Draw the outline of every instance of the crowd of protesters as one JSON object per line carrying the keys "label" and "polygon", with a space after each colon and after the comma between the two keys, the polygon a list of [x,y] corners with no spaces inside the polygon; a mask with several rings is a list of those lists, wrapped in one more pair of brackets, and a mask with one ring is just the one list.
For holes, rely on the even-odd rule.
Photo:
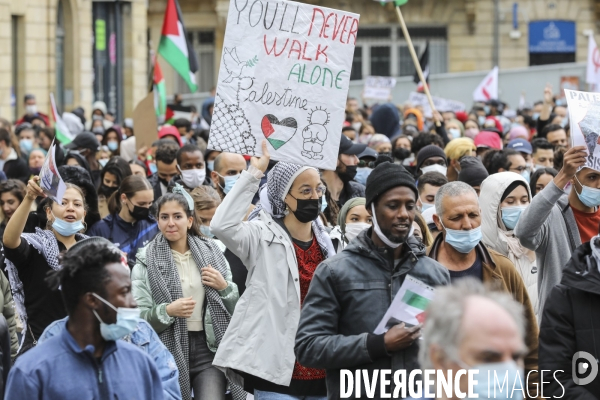
{"label": "crowd of protesters", "polygon": [[[349,97],[335,171],[271,160],[268,142],[262,142],[262,156],[254,157],[211,150],[208,143],[214,97],[206,100],[200,113],[162,125],[152,146],[136,150],[134,126],[130,118],[118,123],[102,101],[93,103],[89,119],[83,107],[62,114],[75,139],[57,147],[55,159],[66,188],[60,203],[40,189],[40,170],[56,134],[46,115],[38,111],[34,95],[24,97],[26,114],[14,124],[0,118],[0,291],[0,391],[7,399],[196,399],[316,400],[341,398],[341,370],[361,370],[370,376],[379,369],[410,372],[432,367],[446,374],[458,369],[478,369],[521,378],[526,398],[561,396],[570,399],[600,399],[600,377],[583,386],[572,381],[572,357],[581,350],[599,358],[600,278],[600,172],[586,167],[586,147],[570,145],[568,110],[563,99],[546,87],[542,101],[516,111],[498,100],[474,104],[469,111],[427,111],[410,103],[363,104]],[[408,275],[436,290],[423,322],[414,326],[400,321],[382,333],[374,333]],[[495,388],[499,383],[486,379],[477,386],[482,399],[484,386]],[[555,379],[543,381],[540,370],[553,370]]]}

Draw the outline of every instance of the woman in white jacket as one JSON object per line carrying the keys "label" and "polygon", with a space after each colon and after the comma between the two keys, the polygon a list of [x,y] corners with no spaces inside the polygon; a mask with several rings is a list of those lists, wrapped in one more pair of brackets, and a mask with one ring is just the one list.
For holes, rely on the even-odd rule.
{"label": "woman in white jacket", "polygon": [[532,198],[528,182],[519,174],[512,172],[499,172],[488,177],[481,183],[480,205],[482,212],[482,225],[483,243],[488,247],[504,255],[510,259],[523,279],[536,316],[538,315],[538,309],[537,270],[535,252],[529,250],[520,244],[519,239],[515,237],[513,231],[523,210],[529,205]]}
{"label": "woman in white jacket", "polygon": [[326,395],[325,371],[306,368],[297,363],[294,353],[295,334],[299,323],[301,306],[315,269],[321,261],[335,254],[331,241],[318,217],[325,187],[321,183],[318,171],[314,168],[279,162],[272,169],[268,176],[267,183],[260,192],[260,203],[250,216],[248,222],[244,222],[245,215],[269,162],[268,150],[265,141],[261,159],[253,158],[247,171],[243,171],[239,179],[218,208],[211,222],[210,229],[248,268],[246,290],[238,302],[229,327],[217,351],[213,364],[226,371],[228,376],[242,384],[247,391],[253,390],[255,399],[295,399],[310,396],[324,399]]}

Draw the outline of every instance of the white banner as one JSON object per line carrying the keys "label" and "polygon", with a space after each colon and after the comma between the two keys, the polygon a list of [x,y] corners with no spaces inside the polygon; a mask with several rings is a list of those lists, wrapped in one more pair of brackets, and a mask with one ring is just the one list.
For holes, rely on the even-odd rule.
{"label": "white banner", "polygon": [[56,144],[53,142],[49,150],[44,163],[39,174],[40,180],[39,184],[44,193],[58,204],[62,204],[62,200],[66,187],[66,186],[59,173],[55,161]]}
{"label": "white banner", "polygon": [[588,160],[584,166],[596,170],[600,172],[600,93],[591,93],[564,89],[567,101],[569,114],[571,143],[572,146],[586,146],[588,155]]}
{"label": "white banner", "polygon": [[[440,112],[451,111],[455,112],[462,111],[466,110],[465,104],[457,101],[432,96],[433,102],[436,110]],[[415,106],[423,106],[424,116],[428,118],[432,118],[432,111],[426,96],[427,95],[415,92],[411,92],[409,96],[409,101]]]}
{"label": "white banner", "polygon": [[391,77],[370,76],[366,78],[365,83],[363,95],[364,98],[369,99],[379,100],[386,101],[391,101],[391,91],[396,85],[396,79]]}
{"label": "white banner", "polygon": [[261,155],[261,143],[266,137],[272,159],[332,170],[336,168],[341,131],[345,117],[345,109],[359,18],[357,14],[292,1],[266,0],[245,1],[231,0],[227,23],[208,148],[248,155]]}

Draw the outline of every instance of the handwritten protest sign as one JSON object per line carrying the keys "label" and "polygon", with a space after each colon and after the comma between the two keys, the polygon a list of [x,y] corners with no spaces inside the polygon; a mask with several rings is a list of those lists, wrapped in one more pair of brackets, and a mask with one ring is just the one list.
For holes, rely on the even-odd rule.
{"label": "handwritten protest sign", "polygon": [[271,0],[231,0],[230,5],[208,148],[248,155],[260,155],[263,140],[267,138],[270,153],[273,159],[333,170],[336,166],[341,131],[345,117],[344,113],[359,19],[357,14],[289,1]]}
{"label": "handwritten protest sign", "polygon": [[64,193],[66,189],[66,186],[59,173],[55,161],[56,144],[53,142],[49,150],[44,163],[39,173],[40,181],[39,185],[45,194],[59,204],[61,204]]}
{"label": "handwritten protest sign", "polygon": [[588,155],[585,167],[600,171],[600,93],[590,93],[565,89],[565,93],[568,106],[570,126],[571,146],[586,146]]}
{"label": "handwritten protest sign", "polygon": [[[433,102],[436,109],[441,112],[448,111],[458,112],[459,111],[465,111],[466,109],[465,104],[460,102],[443,98],[432,96]],[[425,94],[415,92],[411,92],[409,96],[409,101],[415,106],[422,106],[424,113],[425,117],[429,118],[433,117],[430,105],[427,98]]]}
{"label": "handwritten protest sign", "polygon": [[396,85],[396,79],[391,77],[368,76],[365,81],[365,85],[363,95],[364,98],[378,100],[389,101],[391,96],[391,91]]}

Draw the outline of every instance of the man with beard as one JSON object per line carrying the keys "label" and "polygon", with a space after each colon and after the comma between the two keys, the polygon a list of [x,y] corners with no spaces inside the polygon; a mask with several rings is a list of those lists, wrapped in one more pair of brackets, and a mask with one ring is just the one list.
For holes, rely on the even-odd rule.
{"label": "man with beard", "polygon": [[341,136],[336,171],[330,171],[326,170],[322,172],[322,179],[325,183],[332,197],[337,203],[340,208],[349,200],[356,197],[365,197],[365,186],[353,180],[357,173],[359,160],[358,155],[362,153],[368,145],[364,144],[355,144],[343,134]]}
{"label": "man with beard", "polygon": [[[418,357],[421,324],[409,328],[403,323],[387,323],[392,326],[386,333],[373,334],[408,274],[432,287],[450,284],[449,272],[442,265],[426,256],[425,247],[411,233],[411,227],[415,216],[418,193],[414,178],[401,165],[393,164],[389,158],[380,157],[375,168],[367,179],[366,192],[366,208],[373,218],[373,227],[363,231],[340,253],[322,262],[315,273],[301,311],[300,322],[296,337],[295,351],[298,362],[307,367],[327,369],[328,399],[340,399],[340,369],[363,369],[371,377],[376,370],[391,370],[393,377],[395,370],[405,370],[408,377],[412,370],[419,368]],[[364,385],[359,393],[366,393]],[[357,391],[352,391],[356,397],[360,397]],[[393,386],[388,392],[393,392]]]}

